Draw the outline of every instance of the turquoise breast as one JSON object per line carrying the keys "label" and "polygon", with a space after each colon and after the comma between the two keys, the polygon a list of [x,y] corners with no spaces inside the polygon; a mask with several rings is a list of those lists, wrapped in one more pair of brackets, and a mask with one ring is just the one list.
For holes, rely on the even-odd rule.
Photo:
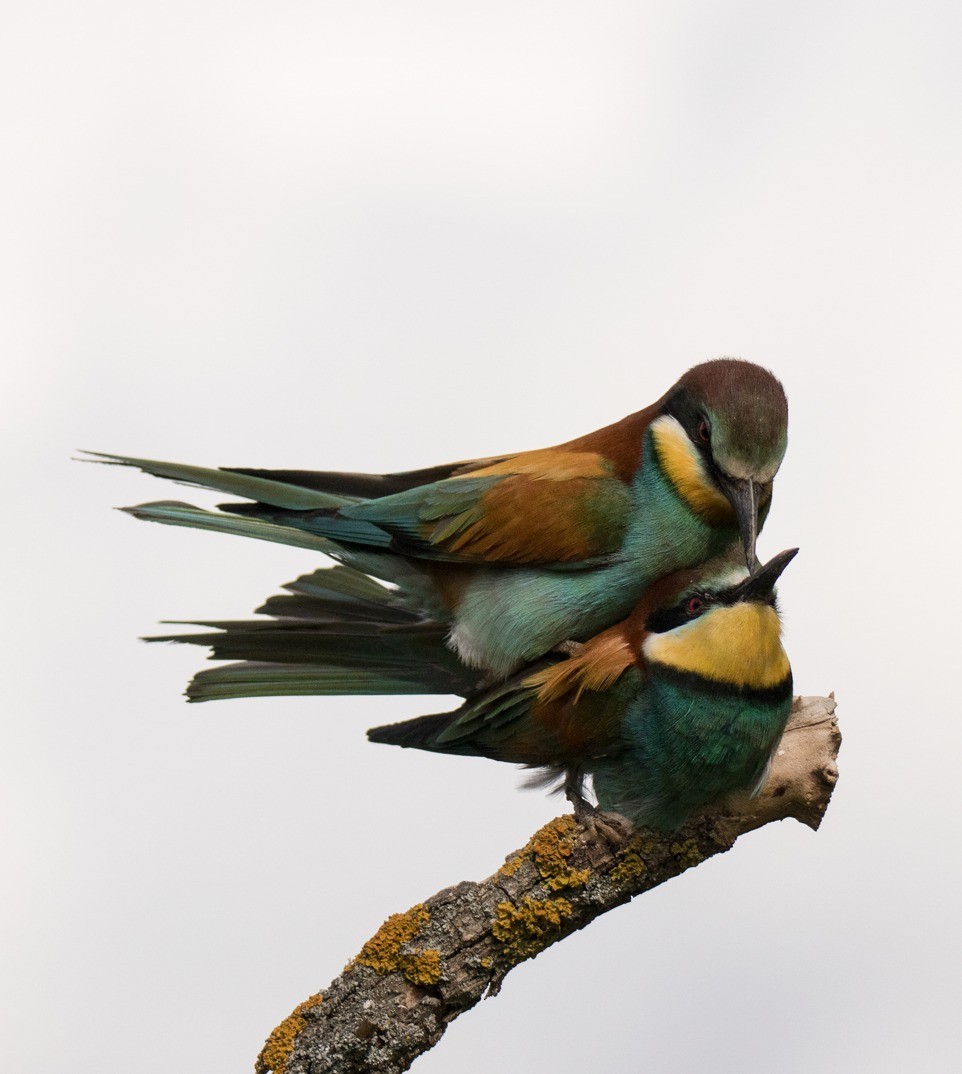
{"label": "turquoise breast", "polygon": [[679,827],[690,814],[735,791],[755,789],[765,773],[772,751],[779,741],[792,706],[792,675],[777,687],[765,690],[738,689],[654,668],[642,695],[630,706],[623,725],[623,746],[618,755],[600,762],[593,771],[595,789],[601,808],[618,812],[635,822],[670,831]]}
{"label": "turquoise breast", "polygon": [[633,488],[634,509],[620,552],[605,564],[583,570],[515,569],[485,569],[470,583],[460,605],[451,636],[451,643],[468,663],[488,667],[500,675],[507,675],[524,662],[531,661],[565,640],[585,640],[628,616],[647,586],[670,571],[699,564],[722,552],[738,538],[737,527],[711,527],[691,511],[662,472],[647,433],[645,440],[645,463],[636,473]]}

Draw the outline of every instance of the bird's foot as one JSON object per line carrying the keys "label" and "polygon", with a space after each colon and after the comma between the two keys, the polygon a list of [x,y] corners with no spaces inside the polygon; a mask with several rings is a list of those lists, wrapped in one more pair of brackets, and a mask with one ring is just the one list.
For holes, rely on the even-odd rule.
{"label": "bird's foot", "polygon": [[628,843],[634,831],[633,826],[626,818],[617,813],[604,811],[593,805],[577,791],[568,791],[567,796],[572,805],[576,823],[584,829],[594,841],[603,840],[616,850],[621,848]]}
{"label": "bird's foot", "polygon": [[584,643],[572,640],[567,640],[561,642],[554,646],[553,651],[569,657],[576,656],[584,647]]}
{"label": "bird's foot", "polygon": [[590,807],[591,811],[579,816],[576,812],[576,822],[584,828],[595,841],[602,839],[616,850],[623,848],[630,840],[634,831],[632,823],[618,813],[602,811],[596,807]]}

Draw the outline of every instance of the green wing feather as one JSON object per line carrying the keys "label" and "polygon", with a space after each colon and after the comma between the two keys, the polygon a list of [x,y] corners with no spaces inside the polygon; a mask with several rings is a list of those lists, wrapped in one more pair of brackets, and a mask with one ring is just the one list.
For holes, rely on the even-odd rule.
{"label": "green wing feather", "polygon": [[521,675],[472,697],[454,712],[429,715],[369,730],[368,736],[371,741],[443,753],[480,756],[536,767],[562,767],[583,761],[586,756],[600,755],[617,747],[621,717],[631,693],[639,688],[635,677],[630,672],[604,691],[569,692],[560,702],[543,702],[530,676],[564,659],[553,657],[527,667]]}

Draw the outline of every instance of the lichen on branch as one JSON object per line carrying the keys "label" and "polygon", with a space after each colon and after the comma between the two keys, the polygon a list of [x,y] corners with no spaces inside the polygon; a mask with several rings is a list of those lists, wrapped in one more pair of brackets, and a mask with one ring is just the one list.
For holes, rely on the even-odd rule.
{"label": "lichen on branch", "polygon": [[612,842],[579,826],[570,814],[551,820],[484,882],[464,882],[440,892],[402,914],[392,914],[332,984],[303,1003],[271,1033],[257,1061],[256,1074],[395,1074],[408,1069],[416,1057],[437,1043],[450,1022],[487,995],[496,994],[510,970],[615,907],[730,848],[739,836],[774,820],[793,818],[817,830],[837,779],[836,758],[840,743],[834,697],[797,698],[764,790],[756,797],[732,796],[668,836],[640,828],[626,841]]}

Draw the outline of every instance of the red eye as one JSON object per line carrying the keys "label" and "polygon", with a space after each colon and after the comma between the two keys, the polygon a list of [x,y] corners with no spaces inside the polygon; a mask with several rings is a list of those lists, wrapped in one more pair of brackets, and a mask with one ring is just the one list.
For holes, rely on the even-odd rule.
{"label": "red eye", "polygon": [[707,419],[702,419],[697,428],[698,435],[702,441],[706,443],[710,442],[711,434],[711,427]]}
{"label": "red eye", "polygon": [[689,598],[686,606],[688,614],[695,615],[702,611],[704,607],[704,602],[702,598],[696,595]]}

